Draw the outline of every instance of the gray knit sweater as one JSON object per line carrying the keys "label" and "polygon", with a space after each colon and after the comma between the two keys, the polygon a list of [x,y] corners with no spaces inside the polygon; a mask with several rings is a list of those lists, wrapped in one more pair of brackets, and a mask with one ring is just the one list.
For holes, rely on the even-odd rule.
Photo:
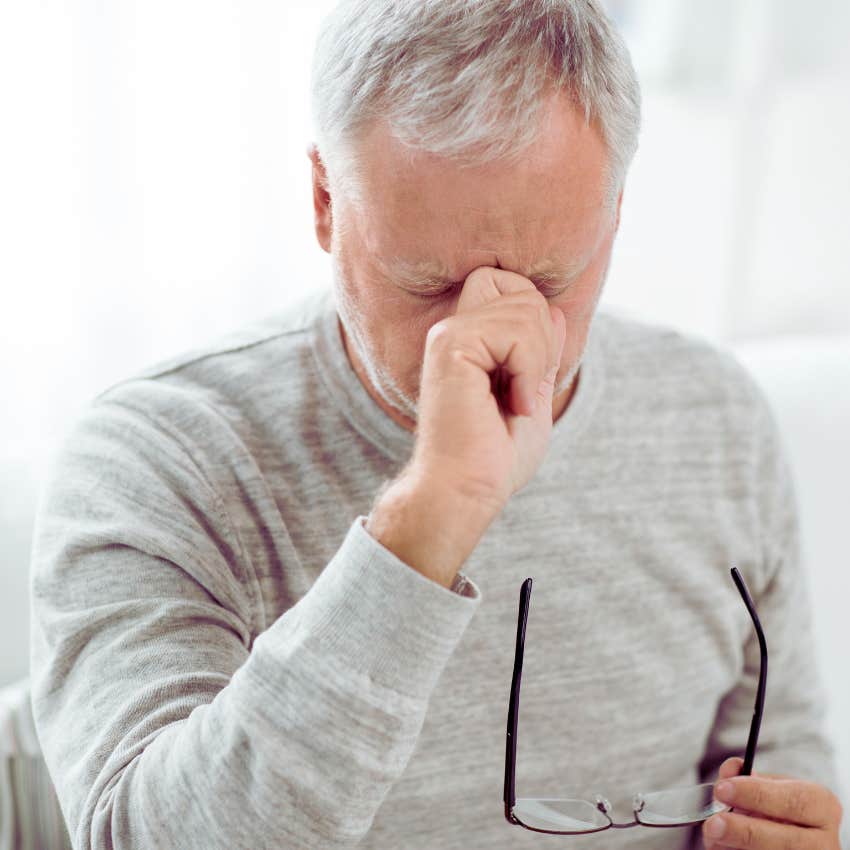
{"label": "gray knit sweater", "polygon": [[502,798],[506,723],[520,584],[533,576],[518,731],[517,797],[574,797],[601,792],[613,803],[618,821],[631,819],[631,794],[713,780],[724,757],[743,754],[754,702],[759,652],[750,619],[728,572],[737,564],[753,593],[771,653],[766,705],[755,769],[813,779],[837,790],[832,750],[823,733],[824,697],[814,655],[806,573],[800,563],[794,488],[773,416],[756,384],[731,355],[698,338],[600,310],[594,319],[577,393],[553,431],[548,455],[536,476],[493,522],[462,570],[471,581],[462,592],[447,590],[411,569],[369,535],[363,524],[377,489],[405,465],[415,440],[375,405],[346,360],[331,292],[326,289],[269,319],[122,381],[96,397],[68,430],[52,460],[37,515],[32,566],[32,682],[35,725],[76,848],[208,850],[359,847],[377,850],[491,850],[555,846],[671,850],[697,844],[698,830],[636,828],[575,837],[542,836],[505,822]]}

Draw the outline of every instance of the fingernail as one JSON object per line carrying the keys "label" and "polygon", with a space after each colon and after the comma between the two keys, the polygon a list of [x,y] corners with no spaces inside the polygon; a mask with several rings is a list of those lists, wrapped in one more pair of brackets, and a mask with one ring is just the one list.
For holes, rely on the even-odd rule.
{"label": "fingernail", "polygon": [[718,839],[722,837],[725,831],[726,825],[725,821],[720,815],[716,815],[708,820],[706,827],[706,834],[712,839]]}
{"label": "fingernail", "polygon": [[734,796],[734,787],[732,783],[723,780],[716,785],[715,790],[716,797],[726,803],[731,803]]}

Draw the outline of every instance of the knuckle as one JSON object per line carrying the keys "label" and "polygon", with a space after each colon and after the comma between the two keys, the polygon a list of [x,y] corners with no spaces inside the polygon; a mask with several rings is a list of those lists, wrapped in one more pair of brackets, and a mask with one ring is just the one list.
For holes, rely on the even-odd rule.
{"label": "knuckle", "polygon": [[757,834],[756,825],[753,819],[748,818],[742,828],[743,846],[747,848],[755,848],[758,846],[757,841],[758,837]]}
{"label": "knuckle", "polygon": [[[498,325],[491,325],[493,329],[513,328],[513,337],[518,331],[522,340],[537,342],[545,355],[550,347],[548,330],[551,326],[551,317],[546,299],[535,289],[529,292],[513,293],[515,298],[509,306],[509,311],[502,314]],[[483,331],[484,325],[475,325],[467,315],[455,314],[436,321],[428,328],[425,338],[425,348],[435,354],[444,353],[463,346],[465,336],[472,332],[473,327]]]}
{"label": "knuckle", "polygon": [[450,346],[456,335],[456,331],[453,323],[448,319],[443,319],[433,324],[428,330],[426,336],[426,348],[439,350]]}
{"label": "knuckle", "polygon": [[440,359],[440,362],[451,367],[460,367],[469,362],[476,362],[477,359],[471,350],[459,343],[445,347],[443,355]]}

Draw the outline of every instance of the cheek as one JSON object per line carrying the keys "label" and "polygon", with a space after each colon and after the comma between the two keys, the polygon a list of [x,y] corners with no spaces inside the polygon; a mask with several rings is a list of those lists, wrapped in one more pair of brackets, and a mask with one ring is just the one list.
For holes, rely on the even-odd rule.
{"label": "cheek", "polygon": [[596,305],[594,291],[572,291],[551,302],[563,312],[566,321],[567,333],[567,344],[569,344],[570,338],[578,332],[582,332],[589,327]]}
{"label": "cheek", "polygon": [[413,378],[420,376],[424,358],[428,332],[434,324],[455,314],[458,297],[452,297],[433,302],[416,303],[399,306],[392,319],[386,318],[385,331],[388,335],[387,342],[392,366]]}
{"label": "cheek", "polygon": [[408,345],[417,347],[420,352],[424,352],[426,336],[432,326],[444,319],[448,318],[456,313],[458,297],[450,297],[418,301],[407,304],[398,313],[398,323],[395,329],[400,337],[404,337]]}
{"label": "cheek", "polygon": [[361,313],[361,323],[376,349],[384,359],[387,366],[394,370],[407,371],[417,359],[421,360],[424,352],[425,341],[429,328],[437,319],[394,298],[371,302]]}
{"label": "cheek", "polygon": [[563,311],[568,324],[573,323],[589,325],[595,311],[602,287],[602,277],[605,267],[604,263],[598,262],[591,267],[561,295],[551,302]]}
{"label": "cheek", "polygon": [[552,301],[564,314],[566,321],[566,334],[562,359],[562,371],[574,363],[581,354],[585,346],[596,305],[597,295],[597,289],[595,285],[583,281],[577,283],[566,293]]}

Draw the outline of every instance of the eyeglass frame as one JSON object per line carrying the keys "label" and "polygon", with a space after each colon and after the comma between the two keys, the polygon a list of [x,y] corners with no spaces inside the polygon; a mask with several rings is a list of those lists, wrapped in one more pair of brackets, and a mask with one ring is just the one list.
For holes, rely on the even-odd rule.
{"label": "eyeglass frame", "polygon": [[[631,822],[619,824],[613,822],[601,798],[597,797],[597,808],[608,818],[608,825],[593,829],[577,831],[544,830],[524,824],[512,813],[516,802],[515,787],[517,728],[518,722],[519,696],[532,578],[528,577],[521,585],[514,664],[508,712],[504,788],[505,819],[512,825],[518,825],[529,830],[549,834],[578,835],[589,834],[613,828],[629,828],[635,826],[659,827],[664,828],[689,826],[703,822],[711,816],[684,823],[668,824],[650,824],[639,820],[639,809],[633,811],[635,819]],[[760,668],[758,685],[743,765],[739,775],[751,775],[764,706],[768,660],[767,646],[761,624],[748,588],[737,567],[732,567],[730,572],[754,625],[760,648]]]}

